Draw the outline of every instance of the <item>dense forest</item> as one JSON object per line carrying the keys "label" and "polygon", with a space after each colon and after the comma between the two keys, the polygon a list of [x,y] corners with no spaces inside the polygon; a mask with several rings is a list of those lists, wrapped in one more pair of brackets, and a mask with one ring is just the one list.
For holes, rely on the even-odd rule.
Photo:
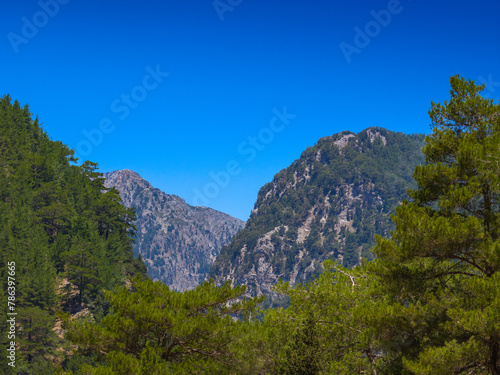
{"label": "dense forest", "polygon": [[[104,290],[113,290],[131,276],[147,277],[145,267],[140,259],[133,259],[132,244],[134,212],[124,207],[117,191],[105,188],[100,174],[96,172],[97,165],[88,161],[77,167],[71,150],[60,142],[52,141],[40,126],[38,119],[34,119],[27,106],[22,107],[6,95],[0,99],[0,276],[3,291],[0,304],[2,337],[1,344],[0,368],[7,373],[26,374],[53,374],[56,367],[79,368],[79,360],[70,355],[73,349],[61,334],[58,312],[73,314],[90,315],[98,322],[108,313],[110,304],[104,299]],[[17,314],[15,340],[9,340],[4,332],[8,332],[7,319],[8,297],[15,301],[10,305]],[[17,345],[15,368],[9,365],[5,354],[11,341]]]}
{"label": "dense forest", "polygon": [[[351,269],[330,260],[325,262],[325,271],[309,282],[293,286],[281,281],[274,290],[290,297],[290,307],[261,310],[262,297],[244,298],[246,286],[217,285],[211,280],[192,290],[180,293],[145,277],[142,261],[132,258],[131,245],[133,212],[122,207],[116,191],[105,189],[94,164],[73,165],[72,151],[47,137],[26,108],[4,96],[0,109],[2,177],[0,207],[2,258],[0,275],[7,291],[8,261],[16,262],[16,308],[19,312],[17,373],[24,374],[263,374],[500,374],[500,104],[480,95],[484,87],[457,76],[451,78],[451,98],[442,104],[432,103],[429,113],[433,127],[424,147],[425,164],[414,168],[415,187],[396,210],[391,237],[376,236],[376,245],[370,250],[376,257]],[[64,336],[57,336],[52,329],[61,319]],[[7,308],[7,296],[4,292],[1,309]],[[0,358],[1,368],[7,368],[6,359]]]}

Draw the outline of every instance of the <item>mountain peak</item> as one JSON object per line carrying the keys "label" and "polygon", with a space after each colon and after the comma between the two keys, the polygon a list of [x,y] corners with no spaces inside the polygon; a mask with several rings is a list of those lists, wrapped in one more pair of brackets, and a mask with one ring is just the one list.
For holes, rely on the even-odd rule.
{"label": "mountain peak", "polygon": [[120,170],[116,170],[111,172],[104,173],[107,179],[108,178],[125,178],[139,180],[144,180],[145,182],[145,179],[141,177],[138,173],[129,169],[124,169]]}
{"label": "mountain peak", "polygon": [[106,173],[103,174],[106,181],[105,185],[109,187],[113,186],[117,188],[120,192],[123,202],[127,207],[130,207],[134,198],[133,195],[138,190],[152,190],[154,189],[152,185],[137,173],[128,169],[124,169],[122,170],[118,170]]}

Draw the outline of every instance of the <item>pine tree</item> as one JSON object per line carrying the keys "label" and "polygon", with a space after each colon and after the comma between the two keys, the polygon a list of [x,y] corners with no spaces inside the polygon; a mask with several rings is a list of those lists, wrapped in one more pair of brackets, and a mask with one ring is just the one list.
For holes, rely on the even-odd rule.
{"label": "pine tree", "polygon": [[261,357],[270,359],[264,366],[270,374],[357,374],[368,373],[376,375],[383,368],[387,358],[383,358],[378,340],[374,336],[370,325],[374,300],[379,298],[373,290],[371,280],[362,267],[350,270],[328,260],[325,264],[325,272],[313,281],[304,285],[297,285],[291,289],[288,283],[280,282],[275,290],[290,297],[290,305],[287,309],[282,308],[270,309],[265,312],[262,327],[258,327],[262,337],[251,345],[258,348]]}
{"label": "pine tree", "polygon": [[86,320],[73,321],[66,315],[65,322],[67,336],[84,351],[90,350],[97,354],[101,354],[108,363],[104,366],[85,369],[86,373],[124,374],[128,373],[141,374],[228,373],[236,361],[234,344],[241,322],[235,319],[237,313],[246,315],[254,311],[256,305],[261,299],[246,299],[236,302],[245,294],[245,287],[238,286],[232,289],[230,283],[218,288],[213,282],[205,282],[193,290],[182,292],[172,291],[164,283],[134,278],[129,286],[121,288],[117,293],[106,293],[113,312],[101,320],[101,324]]}
{"label": "pine tree", "polygon": [[433,103],[429,112],[434,132],[426,138],[427,145],[424,149],[426,164],[416,168],[414,176],[419,189],[409,192],[412,202],[405,201],[397,210],[394,219],[396,227],[391,239],[378,238],[374,252],[379,258],[371,267],[374,273],[380,277],[391,302],[379,308],[385,312],[379,316],[376,325],[379,334],[386,342],[385,351],[399,356],[399,365],[394,361],[394,372],[422,374],[500,374],[500,222],[498,165],[500,124],[500,105],[480,95],[485,85],[478,86],[472,81],[456,76],[451,78],[451,99],[443,104]]}

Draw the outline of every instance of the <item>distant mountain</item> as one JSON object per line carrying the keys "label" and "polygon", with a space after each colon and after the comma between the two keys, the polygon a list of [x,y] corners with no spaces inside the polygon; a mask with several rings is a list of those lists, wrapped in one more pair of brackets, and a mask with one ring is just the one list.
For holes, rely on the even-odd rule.
{"label": "distant mountain", "polygon": [[159,279],[169,286],[180,291],[194,288],[205,279],[211,265],[223,246],[229,242],[232,236],[244,227],[244,222],[221,212],[205,207],[194,207],[189,205],[180,197],[173,195],[169,195],[155,188],[135,172],[128,170],[122,170],[103,174],[106,179],[105,185],[109,187],[114,186],[119,191],[125,206],[136,208],[137,220],[135,221],[137,238],[134,248],[135,253],[140,253],[148,269],[148,274],[154,279]]}
{"label": "distant mountain", "polygon": [[421,149],[424,145],[424,135],[407,135],[378,128],[370,128],[356,134],[347,131],[320,139],[317,144],[304,151],[299,159],[277,174],[272,181],[261,188],[254,208],[245,228],[236,235],[228,245],[224,247],[212,267],[209,276],[220,282],[231,280],[237,284],[247,284],[249,295],[274,295],[271,288],[280,278],[293,284],[307,280],[322,271],[322,262],[327,259],[337,260],[349,267],[359,264],[362,258],[373,259],[370,249],[374,244],[374,234],[389,236],[393,227],[390,217],[396,207],[406,196],[406,189],[417,187],[412,177],[415,166],[425,162]]}

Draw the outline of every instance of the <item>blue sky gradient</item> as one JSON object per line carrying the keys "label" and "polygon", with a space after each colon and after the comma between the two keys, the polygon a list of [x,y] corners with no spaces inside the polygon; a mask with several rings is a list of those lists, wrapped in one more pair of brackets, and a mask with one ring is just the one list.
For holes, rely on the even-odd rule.
{"label": "blue sky gradient", "polygon": [[3,1],[0,6],[0,95],[8,93],[23,104],[28,103],[51,137],[75,149],[81,158],[97,162],[102,172],[125,168],[133,170],[167,193],[181,196],[190,204],[202,204],[246,220],[254,204],[258,190],[320,138],[345,130],[357,132],[373,125],[407,133],[430,133],[428,111],[431,100],[441,102],[449,97],[449,77],[456,74],[482,82],[489,82],[486,92],[492,98],[500,98],[500,2],[480,0],[475,2],[401,0],[379,1],[216,0],[107,1],[81,0]]}

